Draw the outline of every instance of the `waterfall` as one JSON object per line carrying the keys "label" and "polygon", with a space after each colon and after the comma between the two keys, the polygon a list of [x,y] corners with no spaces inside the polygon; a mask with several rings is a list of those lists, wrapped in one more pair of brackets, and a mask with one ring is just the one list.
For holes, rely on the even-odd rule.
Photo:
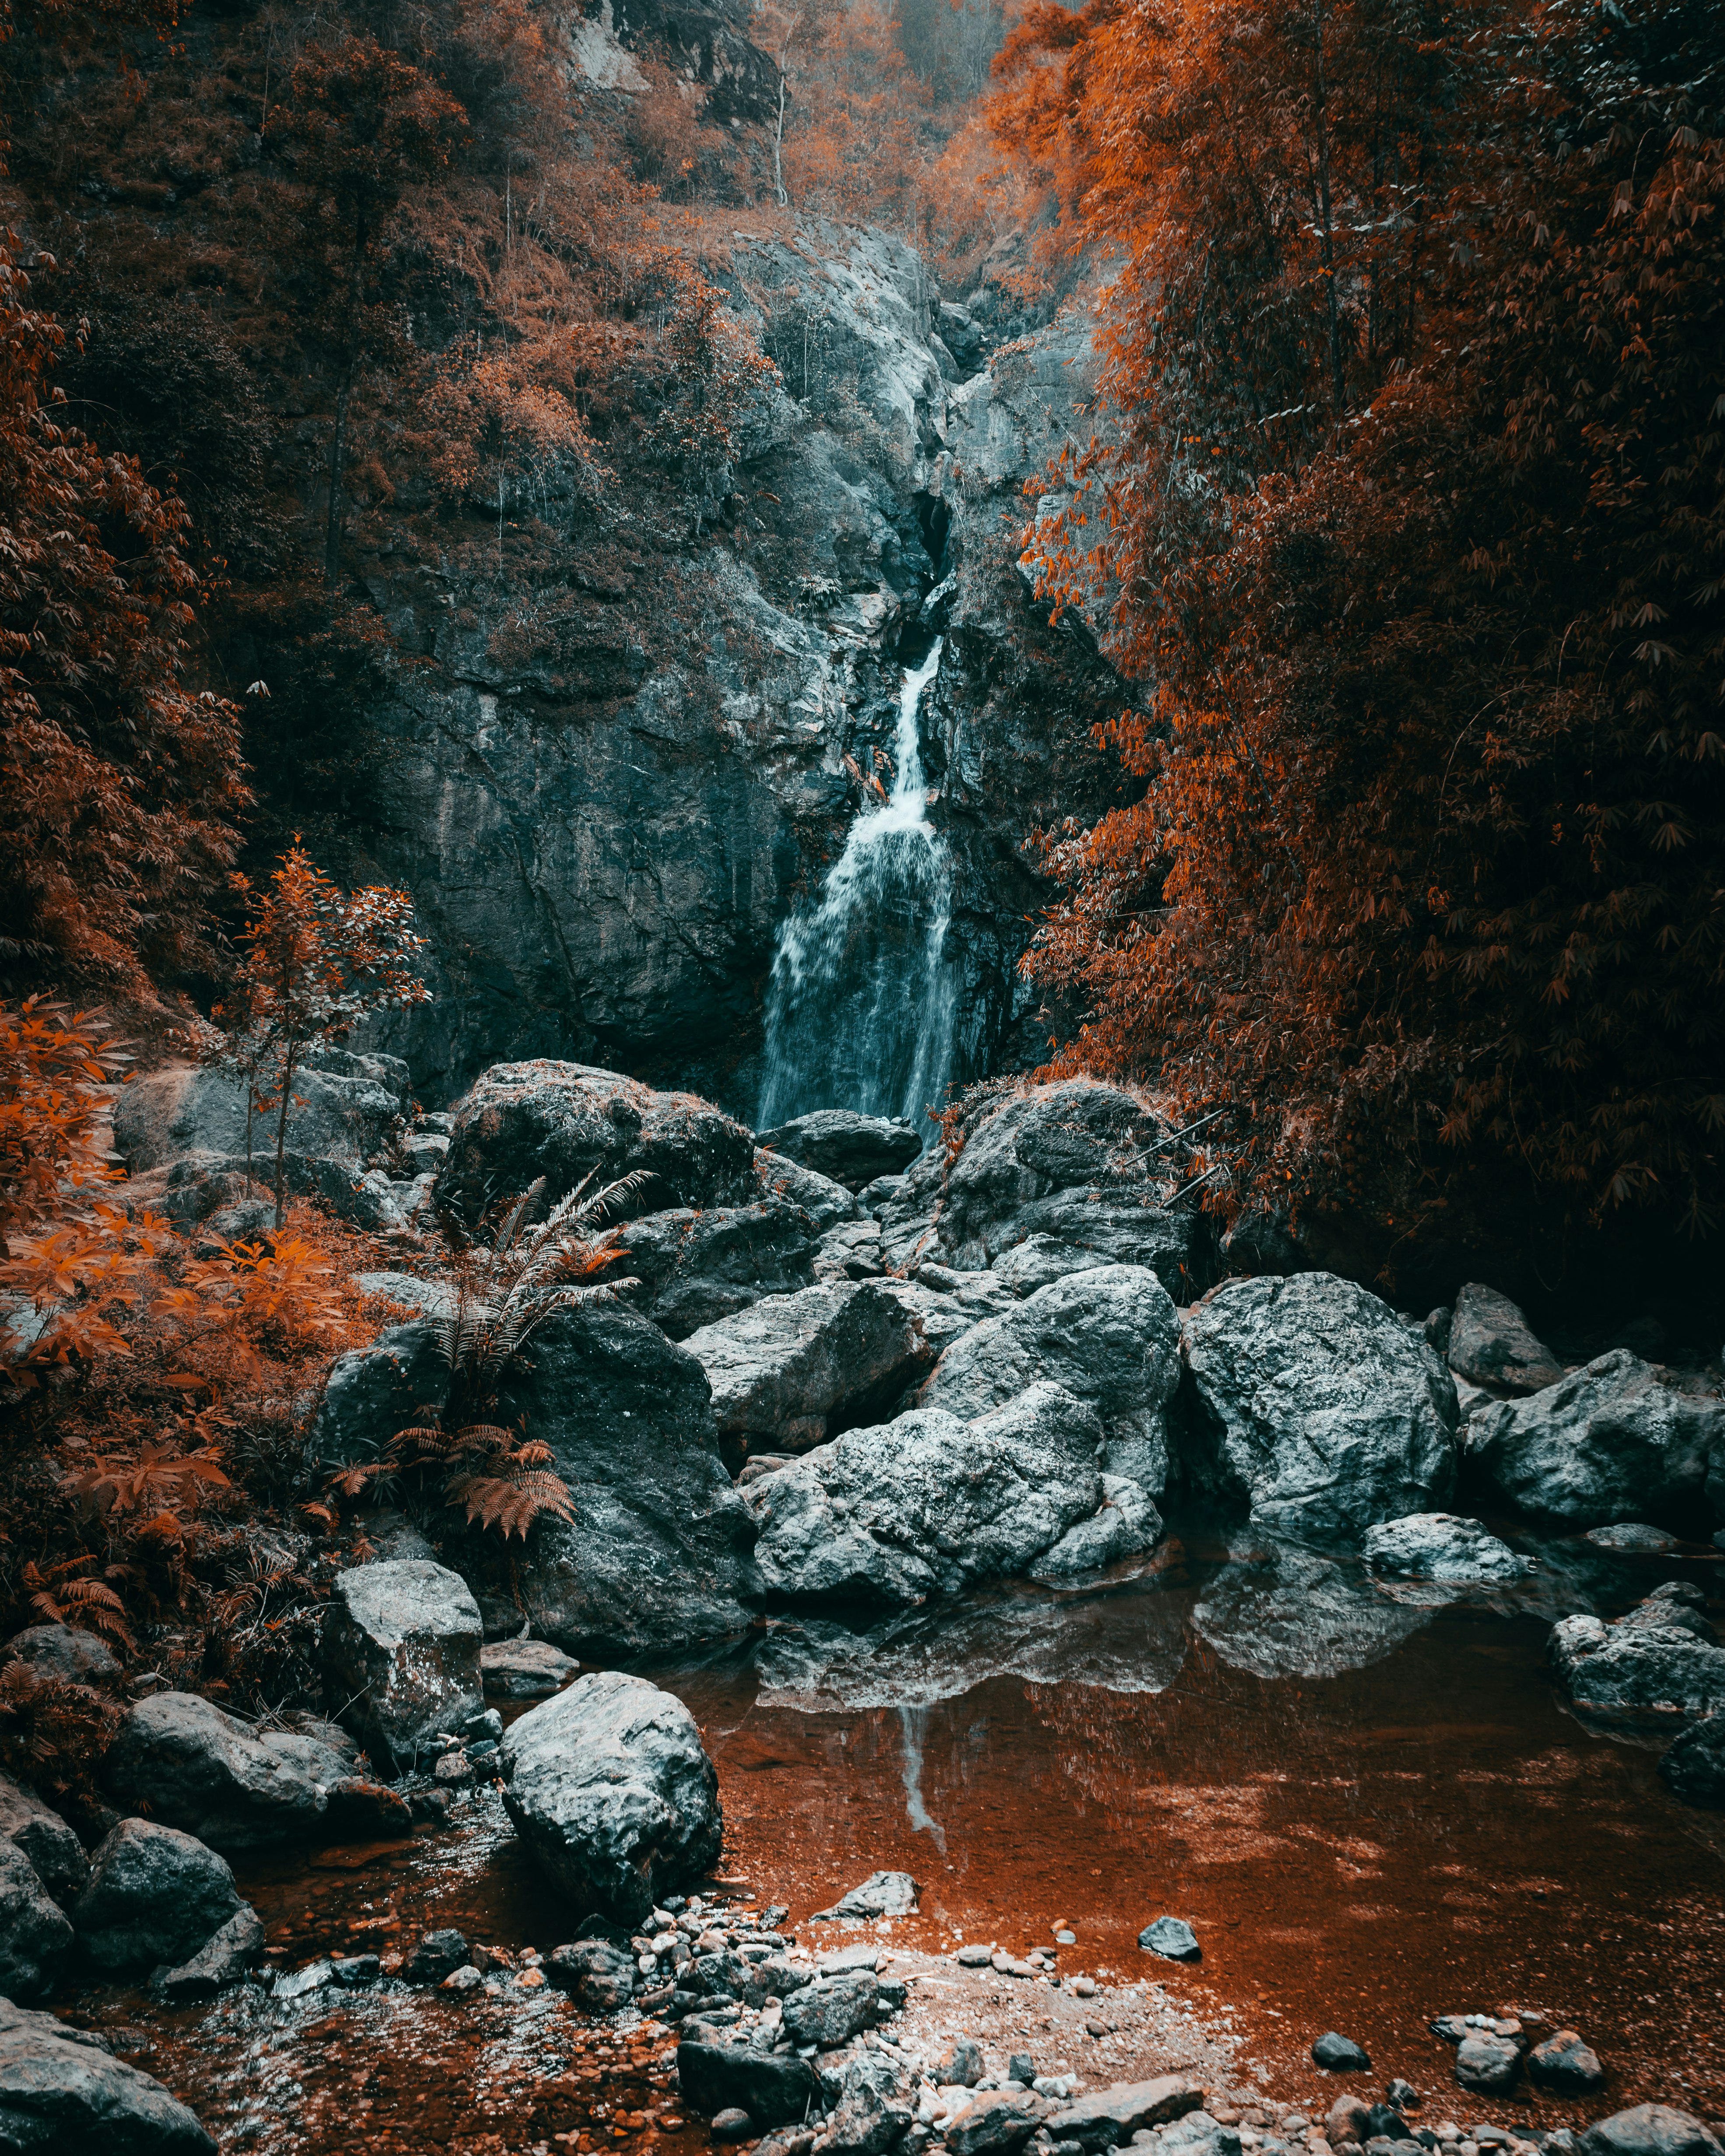
{"label": "waterfall", "polygon": [[942,1102],[951,1059],[957,986],[944,948],[951,915],[952,868],[945,844],[928,822],[918,718],[922,696],[938,669],[942,646],[937,639],[923,664],[902,675],[891,793],[856,817],[814,910],[792,915],[781,928],[768,998],[764,1073],[757,1122],[763,1129],[819,1107],[841,1106],[906,1119],[930,1134],[923,1111]]}

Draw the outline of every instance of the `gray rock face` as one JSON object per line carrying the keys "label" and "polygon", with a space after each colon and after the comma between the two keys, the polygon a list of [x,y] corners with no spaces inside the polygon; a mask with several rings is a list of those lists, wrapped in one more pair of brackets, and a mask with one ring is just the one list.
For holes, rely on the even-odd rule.
{"label": "gray rock face", "polygon": [[41,1678],[74,1683],[101,1682],[119,1678],[122,1666],[110,1649],[95,1635],[69,1625],[45,1624],[28,1628],[14,1635],[0,1648],[0,1666],[15,1660],[24,1663]]}
{"label": "gray rock face", "polygon": [[723,1831],[716,1772],[692,1718],[679,1701],[641,1680],[609,1671],[591,1674],[514,1722],[504,1738],[505,1801],[517,1832],[537,1864],[562,1892],[623,1922],[644,1918],[660,1897],[697,1879],[718,1858]]}
{"label": "gray rock face", "polygon": [[495,1065],[483,1073],[454,1111],[449,1149],[437,1178],[436,1199],[463,1218],[475,1222],[489,1207],[523,1193],[542,1175],[547,1179],[546,1203],[554,1203],[592,1175],[596,1187],[640,1170],[654,1178],[626,1209],[637,1215],[672,1206],[747,1205],[756,1198],[752,1134],[706,1101],[685,1093],[661,1093],[613,1071],[581,1064],[539,1060]]}
{"label": "gray rock face", "polygon": [[1142,1929],[1137,1941],[1140,1948],[1162,1958],[1178,1961],[1195,1961],[1201,1958],[1201,1949],[1195,1932],[1188,1922],[1164,1915]]}
{"label": "gray rock face", "polygon": [[1013,1224],[1022,1238],[1007,1245],[991,1260],[991,1272],[1026,1293],[1061,1271],[1083,1269],[1085,1264],[1120,1263],[1140,1265],[1155,1273],[1177,1302],[1188,1303],[1212,1282],[1217,1272],[1210,1224],[1203,1214],[1168,1209],[1156,1203],[1154,1191],[1113,1193],[1082,1188],[1058,1192],[1023,1207]]}
{"label": "gray rock face", "polygon": [[66,1962],[74,1941],[72,1924],[51,1897],[25,1852],[9,1840],[0,1840],[0,1993],[27,2002],[48,1996]]}
{"label": "gray rock face", "polygon": [[1681,1583],[1671,1583],[1612,1625],[1590,1615],[1573,1615],[1555,1625],[1548,1640],[1548,1656],[1579,1711],[1606,1722],[1656,1727],[1712,1715],[1725,1708],[1725,1650],[1717,1644],[1714,1629],[1686,1599],[1697,1592]]}
{"label": "gray rock face", "polygon": [[1725,1712],[1717,1710],[1679,1735],[1660,1760],[1658,1772],[1673,1794],[1686,1802],[1701,1805],[1725,1804]]}
{"label": "gray rock face", "polygon": [[[116,1148],[133,1173],[161,1168],[194,1152],[217,1153],[243,1163],[246,1151],[247,1089],[244,1081],[195,1066],[173,1065],[131,1078],[117,1096],[114,1119]],[[287,1146],[302,1155],[357,1163],[380,1145],[401,1113],[401,1095],[361,1070],[348,1075],[310,1067],[295,1072],[287,1127]],[[266,1154],[273,1165],[275,1117],[253,1116],[253,1155],[261,1182]]]}
{"label": "gray rock face", "polygon": [[1692,1397],[1661,1383],[1652,1368],[1625,1348],[1601,1357],[1528,1399],[1476,1407],[1469,1422],[1467,1450],[1506,1498],[1522,1512],[1588,1528],[1621,1521],[1686,1517],[1704,1493],[1710,1450],[1725,1447],[1725,1402]]}
{"label": "gray rock face", "polygon": [[152,1989],[172,2005],[205,2002],[244,1980],[263,1949],[265,1936],[264,1923],[249,1906],[243,1905],[196,1953],[177,1967],[162,1969],[152,1979]]}
{"label": "gray rock face", "polygon": [[100,1972],[109,1976],[184,1962],[245,1908],[226,1860],[189,1834],[142,1820],[127,1818],[110,1830],[93,1855],[90,1883],[78,1902],[74,1920],[83,1955]]}
{"label": "gray rock face", "polygon": [[151,2076],[110,2056],[105,2037],[66,2025],[49,2014],[28,2011],[0,1997],[0,2144],[20,2156],[56,2156],[75,2150],[78,2156],[217,2156],[216,2143],[191,2112]]}
{"label": "gray rock face", "polygon": [[798,2046],[814,2045],[822,2049],[837,2048],[873,2024],[877,2014],[878,1982],[873,1973],[860,1969],[829,1979],[818,1979],[785,1998],[783,2010],[785,2035]]}
{"label": "gray rock face", "polygon": [[1594,2123],[1580,2137],[1581,2156],[1719,2156],[1721,2143],[1703,2124],[1691,2116],[1660,2104],[1642,2104]]}
{"label": "gray rock face", "polygon": [[903,1173],[922,1152],[922,1137],[909,1125],[843,1109],[815,1110],[758,1136],[759,1146],[835,1181],[855,1194],[878,1178]]}
{"label": "gray rock face", "polygon": [[959,1265],[979,1270],[1001,1250],[1023,1237],[1019,1218],[1026,1206],[1057,1191],[1142,1188],[1158,1157],[1153,1150],[1168,1133],[1153,1113],[1132,1095],[1115,1086],[1076,1078],[1034,1088],[1007,1101],[973,1132],[947,1176],[941,1226],[942,1244]]}
{"label": "gray rock face", "polygon": [[760,1528],[756,1553],[769,1593],[795,1600],[864,1599],[901,1604],[959,1592],[975,1581],[1020,1573],[1097,1507],[1102,1488],[1094,1458],[1101,1429],[1093,1409],[1053,1385],[1040,1383],[1012,1403],[968,1424],[937,1408],[912,1410],[890,1424],[855,1431],[748,1486],[742,1493]]}
{"label": "gray rock face", "polygon": [[1137,1481],[1153,1499],[1164,1494],[1169,1474],[1167,1411],[1180,1379],[1179,1324],[1173,1303],[1156,1275],[1139,1266],[1107,1265],[1056,1280],[999,1316],[985,1320],[948,1347],[919,1395],[919,1404],[971,1419],[1011,1399],[1040,1380],[1055,1384],[1095,1407],[1102,1423],[1110,1472]]}
{"label": "gray rock face", "polygon": [[623,1292],[629,1303],[678,1341],[769,1296],[791,1293],[810,1284],[820,1222],[798,1200],[772,1197],[749,1206],[706,1209],[684,1209],[647,1216],[615,1229],[606,1240],[619,1255],[611,1270],[617,1278],[634,1277],[641,1286]]}
{"label": "gray rock face", "polygon": [[68,1907],[87,1882],[90,1867],[82,1846],[74,1830],[28,1789],[0,1772],[0,1838],[10,1841],[28,1859],[51,1898]]}
{"label": "gray rock face", "polygon": [[386,1331],[368,1348],[347,1351],[332,1363],[312,1432],[311,1448],[322,1465],[338,1466],[376,1457],[396,1432],[417,1422],[422,1405],[439,1405],[447,1396],[450,1380],[449,1364],[432,1322],[416,1321]]}
{"label": "gray rock face", "polygon": [[1204,2090],[1182,2076],[1167,2076],[1137,2083],[1119,2084],[1081,2097],[1055,2112],[1046,2121],[1051,2140],[1076,2140],[1090,2156],[1111,2145],[1129,2145],[1135,2133],[1198,2112],[1204,2103]]}
{"label": "gray rock face", "polygon": [[1453,1309],[1448,1346],[1448,1360],[1452,1371],[1469,1382],[1517,1394],[1531,1394],[1562,1379],[1563,1364],[1534,1335],[1523,1313],[1509,1298],[1480,1283],[1469,1283],[1461,1289]]}
{"label": "gray rock face", "polygon": [[484,1631],[477,1604],[460,1576],[425,1559],[402,1559],[357,1567],[336,1575],[325,1621],[323,1650],[337,1691],[347,1702],[342,1717],[374,1759],[389,1764],[412,1763],[430,1737],[454,1730],[485,1709],[479,1661]]}
{"label": "gray rock face", "polygon": [[842,1183],[788,1158],[757,1147],[754,1159],[757,1180],[764,1195],[801,1209],[823,1232],[838,1224],[856,1220],[861,1210],[861,1199]]}
{"label": "gray rock face", "polygon": [[756,2127],[768,2128],[801,2123],[817,2100],[818,2087],[811,2067],[799,2058],[762,2053],[745,2044],[684,2041],[677,2046],[677,2065],[680,2090],[685,2106],[696,2116],[711,2117],[732,2107],[745,2111]]}
{"label": "gray rock face", "polygon": [[1058,1583],[1101,1569],[1153,1548],[1163,1532],[1162,1517],[1138,1481],[1105,1474],[1102,1477],[1102,1504],[1096,1513],[1076,1523],[1034,1563],[1029,1576],[1041,1581]]}
{"label": "gray rock face", "polygon": [[348,1771],[340,1761],[326,1768],[299,1748],[303,1742],[280,1733],[272,1741],[254,1736],[244,1725],[198,1695],[173,1692],[154,1695],[131,1709],[104,1763],[103,1777],[109,1793],[121,1807],[147,1804],[152,1818],[226,1852],[237,1853],[285,1845],[315,1833],[326,1812],[328,1785]]}
{"label": "gray rock face", "polygon": [[870,1281],[810,1287],[791,1296],[771,1297],[691,1335],[685,1344],[706,1372],[719,1429],[764,1450],[796,1450],[824,1442],[832,1424],[889,1407],[927,1360],[923,1335],[897,1297]]}
{"label": "gray rock face", "polygon": [[1447,1513],[1425,1513],[1409,1516],[1368,1528],[1362,1543],[1363,1553],[1372,1569],[1384,1577],[1451,1582],[1507,1582],[1526,1576],[1535,1568],[1532,1560],[1519,1554],[1472,1519]]}
{"label": "gray rock face", "polygon": [[505,1700],[536,1699],[552,1696],[579,1670],[578,1662],[547,1641],[516,1639],[488,1644],[480,1650],[480,1661],[484,1692],[488,1698]]}
{"label": "gray rock face", "polygon": [[1223,1492],[1245,1501],[1254,1524],[1292,1540],[1321,1544],[1352,1543],[1377,1522],[1438,1508],[1454,1486],[1457,1405],[1453,1383],[1435,1353],[1363,1288],[1324,1273],[1228,1281],[1187,1313],[1182,1347],[1202,1415],[1209,1459],[1199,1472]]}

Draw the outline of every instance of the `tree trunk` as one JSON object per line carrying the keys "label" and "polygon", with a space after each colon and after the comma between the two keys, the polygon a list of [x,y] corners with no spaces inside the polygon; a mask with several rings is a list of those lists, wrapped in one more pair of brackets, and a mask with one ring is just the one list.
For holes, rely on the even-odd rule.
{"label": "tree trunk", "polygon": [[297,1052],[297,1045],[290,1044],[285,1054],[281,1077],[282,1091],[277,1130],[275,1188],[275,1229],[279,1235],[284,1226],[285,1209],[285,1127],[291,1100],[291,1083]]}

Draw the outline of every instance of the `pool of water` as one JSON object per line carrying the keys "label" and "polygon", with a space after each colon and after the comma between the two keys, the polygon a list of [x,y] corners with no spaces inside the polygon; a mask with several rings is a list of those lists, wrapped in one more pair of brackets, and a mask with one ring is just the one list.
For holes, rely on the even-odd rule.
{"label": "pool of water", "polygon": [[[949,1952],[956,1935],[1048,1945],[1056,1925],[1076,1933],[1062,1969],[1165,1985],[1204,2020],[1240,2035],[1241,2066],[1283,2101],[1327,2102],[1307,2047],[1332,2026],[1365,2043],[1381,2080],[1399,2072],[1432,2092],[1426,2116],[1567,2122],[1653,2097],[1708,2116],[1725,2108],[1725,1816],[1679,1805],[1656,1776],[1656,1745],[1609,1738],[1578,1722],[1545,1671],[1544,1645],[1553,1617],[1584,1607],[1617,1614],[1663,1578],[1682,1575],[1719,1594],[1719,1560],[1609,1557],[1576,1541],[1533,1543],[1540,1569],[1515,1590],[1385,1589],[1353,1564],[1240,1541],[1194,1521],[1180,1525],[1147,1566],[1076,1593],[1012,1588],[889,1621],[778,1618],[710,1654],[637,1666],[690,1705],[717,1764],[727,1824],[723,1871],[791,1908],[795,1927],[874,1869],[908,1869],[922,1885],[921,1912],[891,1927],[896,1944]],[[256,1992],[167,2015],[136,1995],[94,1991],[76,2003],[240,2146],[311,2154],[360,2145],[480,2150],[689,2140],[653,2048],[586,2028],[560,1998],[516,1991],[506,1971],[499,1991],[471,2005],[392,1989],[279,2005]],[[579,1919],[531,1873],[494,1792],[474,1801],[456,1831],[243,1869],[280,1968],[331,1951],[399,1951],[437,1923],[513,1950],[558,1944]],[[1587,2035],[1613,2076],[1594,2104],[1487,2101],[1453,2089],[1450,2051],[1425,2025],[1439,2013],[1533,2007]],[[1135,1945],[1139,1928],[1162,1912],[1188,1917],[1204,1943],[1200,1964],[1155,1963]]]}

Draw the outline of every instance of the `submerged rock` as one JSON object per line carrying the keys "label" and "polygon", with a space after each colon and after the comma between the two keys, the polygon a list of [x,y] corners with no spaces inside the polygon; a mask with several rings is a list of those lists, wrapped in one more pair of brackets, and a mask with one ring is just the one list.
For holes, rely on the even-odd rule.
{"label": "submerged rock", "polygon": [[100,1972],[110,1976],[185,1962],[244,1908],[231,1870],[223,1857],[189,1834],[146,1820],[129,1818],[111,1830],[93,1855],[90,1881],[73,1913],[82,1953]]}
{"label": "submerged rock", "polygon": [[250,1907],[243,1905],[198,1951],[179,1966],[158,1970],[152,1979],[152,1990],[172,2005],[206,2002],[243,1980],[263,1949],[265,1935],[263,1922]]}
{"label": "submerged rock", "polygon": [[855,1194],[879,1178],[901,1173],[922,1152],[922,1138],[909,1125],[848,1110],[828,1109],[809,1112],[758,1136],[760,1147],[819,1173]]}
{"label": "submerged rock", "polygon": [[28,2011],[0,1997],[0,2145],[21,2153],[76,2151],[78,2156],[216,2156],[216,2143],[190,2111],[148,2075],[110,2056],[105,2037],[67,2025],[49,2014]]}
{"label": "submerged rock", "polygon": [[10,1840],[0,1840],[0,1993],[26,2002],[48,1997],[64,1966],[74,1942],[73,1925],[49,1894],[26,1853]]}
{"label": "submerged rock", "polygon": [[1562,1379],[1563,1365],[1533,1334],[1522,1312],[1508,1298],[1483,1284],[1469,1283],[1460,1290],[1450,1318],[1446,1358],[1452,1371],[1471,1383],[1528,1394]]}
{"label": "submerged rock", "polygon": [[719,1858],[722,1826],[716,1774],[691,1717],[679,1701],[642,1680],[609,1671],[590,1674],[513,1723],[502,1742],[506,1805],[527,1851],[561,1891],[621,1922],[638,1922],[665,1896],[698,1879]]}
{"label": "submerged rock", "polygon": [[55,1902],[69,1906],[89,1880],[89,1865],[81,1844],[70,1825],[28,1789],[0,1772],[0,1840],[8,1840],[27,1858],[49,1894]]}
{"label": "submerged rock", "polygon": [[1353,1567],[1284,1544],[1233,1564],[1208,1587],[1192,1613],[1192,1627],[1227,1664],[1263,1678],[1332,1676],[1380,1661],[1430,1620],[1430,1610],[1388,1595]]}
{"label": "submerged rock", "polygon": [[130,1710],[103,1764],[106,1789],[121,1808],[146,1804],[152,1819],[223,1851],[237,1853],[287,1845],[316,1832],[326,1813],[328,1788],[351,1771],[347,1762],[285,1732],[257,1734],[201,1695],[168,1691],[154,1695]]}
{"label": "submerged rock", "polygon": [[1106,1265],[1065,1276],[979,1325],[949,1346],[918,1395],[919,1405],[973,1419],[1045,1379],[1094,1406],[1102,1422],[1109,1471],[1137,1481],[1153,1499],[1163,1496],[1170,1475],[1166,1414],[1180,1380],[1179,1324],[1169,1295],[1154,1274],[1137,1265]]}
{"label": "submerged rock", "polygon": [[1692,1513],[1706,1487],[1710,1450],[1725,1457],[1725,1401],[1689,1395],[1662,1383],[1653,1369],[1625,1348],[1602,1356],[1528,1399],[1477,1406],[1470,1419],[1466,1450],[1507,1500],[1522,1512],[1587,1529],[1668,1513],[1676,1518]]}
{"label": "submerged rock", "polygon": [[1246,1503],[1255,1525],[1297,1542],[1348,1543],[1378,1522],[1437,1508],[1454,1487],[1458,1408],[1453,1382],[1435,1352],[1401,1325],[1385,1304],[1352,1282],[1322,1273],[1227,1281],[1185,1314],[1181,1337],[1199,1407],[1199,1477]]}
{"label": "submerged rock", "polygon": [[1472,1519],[1446,1513],[1425,1513],[1409,1516],[1369,1527],[1362,1541],[1363,1555],[1373,1571],[1386,1577],[1453,1582],[1507,1582],[1526,1576],[1535,1569],[1534,1561],[1518,1553]]}
{"label": "submerged rock", "polygon": [[323,1629],[325,1656],[340,1695],[347,1700],[343,1718],[376,1760],[393,1765],[413,1763],[433,1736],[455,1732],[485,1707],[479,1661],[484,1630],[477,1604],[461,1576],[426,1559],[403,1559],[357,1567],[336,1575]]}
{"label": "submerged rock", "polygon": [[1554,1626],[1547,1645],[1549,1660],[1579,1711],[1601,1721],[1652,1727],[1717,1714],[1725,1707],[1725,1654],[1709,1621],[1692,1605],[1702,1601],[1698,1591],[1683,1582],[1671,1582],[1611,1625],[1588,1614],[1568,1617]]}
{"label": "submerged rock", "polygon": [[685,1345],[706,1371],[719,1430],[764,1448],[798,1450],[824,1441],[833,1422],[888,1409],[927,1361],[927,1343],[911,1317],[893,1295],[869,1281],[811,1287],[793,1295],[771,1297],[691,1336]]}

